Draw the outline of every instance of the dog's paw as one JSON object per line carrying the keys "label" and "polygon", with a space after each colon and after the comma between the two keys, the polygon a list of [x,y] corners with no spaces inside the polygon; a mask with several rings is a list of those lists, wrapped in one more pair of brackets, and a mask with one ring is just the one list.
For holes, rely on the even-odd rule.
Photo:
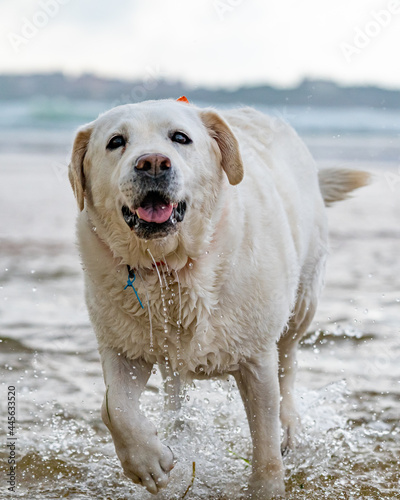
{"label": "dog's paw", "polygon": [[264,500],[281,499],[285,498],[285,489],[284,482],[282,478],[266,478],[264,479],[252,480],[248,486],[247,495],[246,499],[253,500]]}
{"label": "dog's paw", "polygon": [[296,437],[298,432],[301,427],[301,422],[300,417],[296,411],[281,411],[281,416],[280,416],[283,433],[283,437],[281,445],[281,451],[283,455],[286,455],[290,450],[295,448],[297,440]]}
{"label": "dog's paw", "polygon": [[271,462],[266,466],[254,472],[253,473],[250,479],[247,494],[247,498],[253,500],[267,500],[285,498],[284,472],[282,460],[278,460]]}
{"label": "dog's paw", "polygon": [[148,438],[145,443],[141,447],[136,446],[131,448],[123,447],[116,450],[125,474],[129,478],[135,483],[143,485],[151,494],[157,494],[159,490],[163,488],[168,484],[170,472],[174,466],[174,457],[170,448],[162,444],[158,437],[155,435]]}

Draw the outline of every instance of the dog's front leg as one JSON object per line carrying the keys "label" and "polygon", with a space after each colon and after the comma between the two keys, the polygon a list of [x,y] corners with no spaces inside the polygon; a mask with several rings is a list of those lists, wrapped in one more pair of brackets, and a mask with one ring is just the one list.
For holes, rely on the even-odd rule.
{"label": "dog's front leg", "polygon": [[275,346],[271,350],[247,362],[241,364],[239,370],[234,373],[246,410],[253,443],[253,458],[252,463],[253,469],[249,487],[250,498],[266,500],[278,496],[284,496],[284,473],[280,447],[279,405],[280,401],[278,375],[278,360]]}
{"label": "dog's front leg", "polygon": [[155,426],[139,411],[139,399],[151,374],[152,365],[141,359],[129,360],[122,354],[108,348],[104,348],[100,351],[102,362],[106,391],[102,407],[102,418],[105,424],[111,432],[117,454],[126,475],[136,483],[141,484],[151,493],[155,494],[166,485],[169,479],[169,473],[173,466],[173,455],[170,449],[162,444],[158,437]]}

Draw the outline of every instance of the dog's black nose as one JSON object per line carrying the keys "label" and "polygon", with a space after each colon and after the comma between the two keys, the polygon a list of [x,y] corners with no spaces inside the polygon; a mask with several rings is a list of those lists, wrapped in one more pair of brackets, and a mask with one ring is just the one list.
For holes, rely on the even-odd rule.
{"label": "dog's black nose", "polygon": [[164,174],[171,169],[171,160],[167,157],[161,154],[144,154],[137,158],[134,167],[138,173],[142,173],[151,177],[158,177]]}

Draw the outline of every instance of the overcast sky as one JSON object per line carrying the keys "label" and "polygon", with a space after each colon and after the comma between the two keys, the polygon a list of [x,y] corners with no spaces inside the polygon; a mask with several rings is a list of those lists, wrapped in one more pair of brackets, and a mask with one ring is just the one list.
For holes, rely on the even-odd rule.
{"label": "overcast sky", "polygon": [[377,84],[387,87],[400,87],[400,0],[367,1],[363,0],[82,0],[0,0],[0,72],[41,72],[62,71],[74,75],[86,72],[92,72],[102,76],[133,79],[164,77],[183,80],[193,85],[232,86],[243,84],[271,83],[277,85],[293,85],[305,77],[331,79],[346,84]]}

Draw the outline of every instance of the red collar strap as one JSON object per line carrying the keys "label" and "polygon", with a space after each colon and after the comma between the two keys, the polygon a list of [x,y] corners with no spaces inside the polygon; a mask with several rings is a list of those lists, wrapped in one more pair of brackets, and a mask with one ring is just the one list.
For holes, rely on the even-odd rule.
{"label": "red collar strap", "polygon": [[[157,262],[155,263],[157,267],[161,266],[162,265],[166,265],[165,262],[161,261],[159,262]],[[155,267],[154,263],[153,262],[152,266]]]}

